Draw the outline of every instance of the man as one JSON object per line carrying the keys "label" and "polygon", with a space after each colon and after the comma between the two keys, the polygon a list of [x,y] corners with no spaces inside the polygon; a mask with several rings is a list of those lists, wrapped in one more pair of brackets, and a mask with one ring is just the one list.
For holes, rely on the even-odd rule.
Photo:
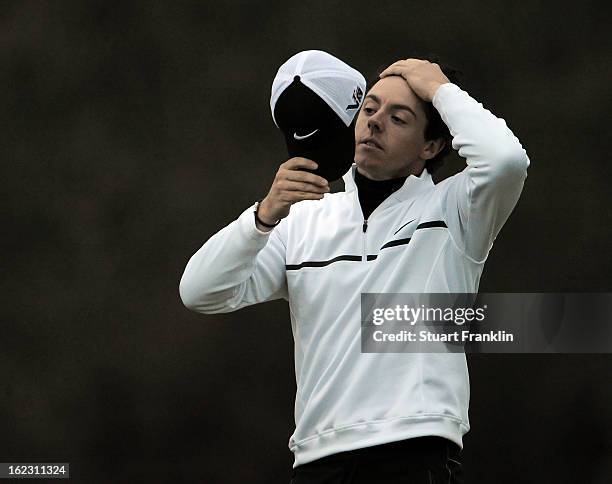
{"label": "man", "polygon": [[[254,214],[248,209],[237,220],[212,237],[189,261],[179,287],[185,306],[202,313],[228,312],[262,301],[283,298],[289,300],[295,345],[297,390],[295,406],[296,429],[288,444],[295,455],[293,483],[320,482],[457,482],[462,437],[468,430],[469,379],[464,353],[362,353],[360,343],[360,293],[476,293],[485,260],[497,234],[515,206],[523,186],[529,161],[525,151],[502,119],[497,118],[448,79],[437,64],[409,58],[390,65],[367,94],[355,124],[355,164],[344,177],[345,191],[330,195],[328,181],[302,169],[316,169],[316,162],[302,158],[292,158],[281,165],[268,193]],[[452,135],[452,145],[468,163],[464,171],[435,185],[426,166],[446,147],[444,137],[426,138],[428,102],[433,104]]]}

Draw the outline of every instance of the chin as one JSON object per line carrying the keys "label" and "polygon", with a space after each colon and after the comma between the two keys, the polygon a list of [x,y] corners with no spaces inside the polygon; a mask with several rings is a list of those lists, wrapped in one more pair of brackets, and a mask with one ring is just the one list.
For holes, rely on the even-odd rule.
{"label": "chin", "polygon": [[382,160],[368,156],[363,156],[361,157],[355,157],[355,162],[358,167],[365,169],[371,169],[375,170],[384,165],[383,159]]}
{"label": "chin", "polygon": [[378,160],[374,160],[367,158],[362,158],[360,159],[355,159],[355,165],[359,168],[361,173],[369,178],[374,179],[379,179],[381,175],[381,162]]}
{"label": "chin", "polygon": [[354,160],[357,165],[362,168],[374,168],[380,166],[384,164],[382,160],[369,154],[359,153],[361,154],[355,156]]}

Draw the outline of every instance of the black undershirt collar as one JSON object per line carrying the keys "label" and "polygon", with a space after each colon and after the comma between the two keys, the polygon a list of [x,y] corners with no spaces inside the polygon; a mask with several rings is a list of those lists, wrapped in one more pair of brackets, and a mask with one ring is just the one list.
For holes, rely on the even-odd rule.
{"label": "black undershirt collar", "polygon": [[371,213],[392,193],[402,187],[408,176],[395,178],[387,180],[372,180],[359,173],[358,169],[355,169],[355,174],[354,178],[357,188],[360,204],[366,221]]}

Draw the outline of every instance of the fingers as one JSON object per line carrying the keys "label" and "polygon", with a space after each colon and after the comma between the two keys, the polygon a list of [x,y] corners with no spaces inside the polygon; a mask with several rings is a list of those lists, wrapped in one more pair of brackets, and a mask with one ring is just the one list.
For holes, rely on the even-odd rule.
{"label": "fingers", "polygon": [[320,194],[328,193],[330,191],[329,187],[323,187],[314,184],[302,182],[298,182],[287,180],[279,180],[277,185],[280,190],[290,191],[309,192]]}
{"label": "fingers", "polygon": [[280,201],[291,204],[303,200],[318,200],[323,198],[324,194],[330,192],[330,188],[327,180],[321,177],[305,171],[301,171],[300,168],[315,169],[318,165],[311,160],[303,158],[293,158],[282,164],[277,173],[274,184],[274,191],[277,195]]}
{"label": "fingers", "polygon": [[383,70],[379,76],[381,78],[391,75],[397,75],[405,78],[406,73],[414,68],[419,65],[425,64],[429,64],[429,61],[420,59],[411,58],[397,61],[392,64],[384,70]]}
{"label": "fingers", "polygon": [[306,192],[318,194],[323,194],[330,191],[329,185],[326,179],[308,172],[294,170],[280,169],[277,178],[277,186],[279,190],[299,192]]}
{"label": "fingers", "polygon": [[315,169],[319,166],[315,162],[309,159],[300,157],[294,157],[284,163],[279,167],[290,170],[307,169]]}
{"label": "fingers", "polygon": [[403,77],[404,71],[401,67],[395,66],[390,66],[380,73],[379,78],[384,78],[388,76],[395,75]]}
{"label": "fingers", "polygon": [[303,170],[314,170],[319,166],[312,160],[300,157],[294,157],[280,165],[268,194],[260,204],[260,213],[264,220],[280,220],[288,215],[291,207],[294,203],[305,200],[322,200],[325,194],[331,191],[326,179]]}
{"label": "fingers", "polygon": [[398,75],[403,77],[406,71],[415,66],[416,59],[409,59],[397,61],[392,64],[384,70],[383,70],[379,76],[381,78],[391,75]]}
{"label": "fingers", "polygon": [[329,189],[329,182],[324,178],[319,176],[305,171],[301,171],[302,168],[309,169],[315,169],[319,166],[313,161],[305,158],[297,157],[289,160],[281,165],[278,172],[277,177],[283,180],[288,180],[294,182],[300,182],[304,184],[314,185],[318,188],[325,188]]}
{"label": "fingers", "polygon": [[284,173],[284,179],[289,180],[295,182],[299,182],[311,184],[321,188],[329,188],[328,181],[324,178],[314,174],[307,172],[302,171],[298,171],[286,170]]}
{"label": "fingers", "polygon": [[292,204],[300,201],[307,200],[319,200],[324,198],[324,193],[317,193],[301,191],[283,191],[280,195],[280,199],[284,202],[290,203]]}

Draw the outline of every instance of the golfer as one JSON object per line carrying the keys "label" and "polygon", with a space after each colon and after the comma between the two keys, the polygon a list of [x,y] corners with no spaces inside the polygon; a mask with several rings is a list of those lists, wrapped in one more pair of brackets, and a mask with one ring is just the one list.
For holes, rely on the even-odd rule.
{"label": "golfer", "polygon": [[[476,293],[487,256],[495,239],[516,204],[526,178],[529,157],[503,119],[496,117],[446,76],[438,64],[416,58],[396,61],[380,74],[380,79],[366,92],[356,118],[354,164],[343,177],[345,190],[332,194],[327,180],[308,171],[318,168],[315,161],[295,156],[281,164],[266,197],[208,240],[189,260],[180,283],[180,295],[187,308],[206,314],[235,311],[248,305],[281,298],[288,300],[294,341],[297,390],[295,401],[295,430],[288,444],[295,456],[292,483],[415,483],[460,482],[462,438],[468,430],[469,379],[464,353],[362,353],[360,299],[361,293]],[[430,176],[451,144],[467,162],[463,171],[435,185]]]}

